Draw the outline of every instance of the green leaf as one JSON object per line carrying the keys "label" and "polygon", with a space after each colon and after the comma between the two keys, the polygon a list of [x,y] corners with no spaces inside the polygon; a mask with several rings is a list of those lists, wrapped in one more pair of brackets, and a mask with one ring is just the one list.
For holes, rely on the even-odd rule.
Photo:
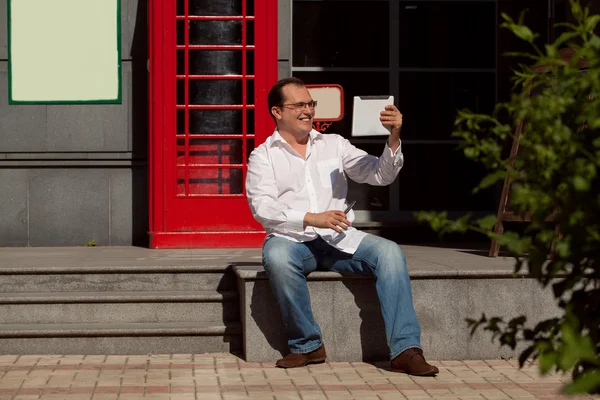
{"label": "green leaf", "polygon": [[540,370],[542,374],[545,374],[551,371],[554,366],[556,362],[556,353],[552,351],[542,353],[539,357],[539,364]]}
{"label": "green leaf", "polygon": [[563,240],[565,241],[560,241],[556,243],[556,251],[560,256],[560,257],[564,259],[570,257],[572,253],[571,250],[571,245],[569,241]]}
{"label": "green leaf", "polygon": [[513,25],[511,28],[512,32],[518,37],[530,43],[532,43],[535,38],[535,36],[531,30],[527,26],[523,25]]}
{"label": "green leaf", "polygon": [[506,22],[511,24],[515,22],[513,20],[509,15],[504,12],[502,12],[501,15],[502,17]]}
{"label": "green leaf", "polygon": [[469,223],[471,216],[470,214],[467,214],[462,217],[454,221],[449,221],[445,227],[447,231],[452,232],[464,233],[465,232],[469,229]]}
{"label": "green leaf", "polygon": [[489,215],[480,219],[476,220],[476,224],[483,229],[488,230],[492,230],[495,226],[497,222],[497,216],[493,215]]}
{"label": "green leaf", "polygon": [[493,185],[500,180],[504,179],[506,175],[506,171],[502,170],[503,171],[497,171],[489,174],[483,178],[479,184],[478,188],[487,188]]}
{"label": "green leaf", "polygon": [[583,393],[592,393],[600,389],[600,369],[595,368],[593,369],[589,369],[585,371],[578,376],[569,384],[563,389],[566,394]]}
{"label": "green leaf", "polygon": [[579,352],[577,348],[576,342],[578,336],[572,326],[566,321],[561,327],[561,331],[563,342],[562,350],[561,354],[557,359],[557,363],[562,370],[568,370],[572,368],[575,363],[579,358]]}
{"label": "green leaf", "polygon": [[573,179],[573,186],[577,191],[581,192],[585,192],[589,191],[590,187],[590,181],[586,178],[580,175],[576,175]]}
{"label": "green leaf", "polygon": [[589,43],[590,47],[594,48],[595,49],[600,49],[600,37],[595,35],[592,35],[592,36],[588,43]]}
{"label": "green leaf", "polygon": [[503,55],[501,56],[508,57],[518,57],[530,59],[538,61],[538,57],[534,55],[528,53],[518,52],[505,52],[501,54]]}
{"label": "green leaf", "polygon": [[556,47],[560,47],[560,45],[578,36],[580,34],[577,32],[563,32],[555,41],[553,45]]}
{"label": "green leaf", "polygon": [[474,159],[478,157],[480,153],[479,149],[473,147],[469,147],[464,149],[464,153],[467,158],[469,158]]}
{"label": "green leaf", "polygon": [[449,221],[447,217],[447,212],[430,212],[420,211],[414,213],[417,221],[422,222],[428,223],[431,228],[435,231],[439,233],[443,233],[449,229],[453,228],[453,221]]}
{"label": "green leaf", "polygon": [[585,23],[585,27],[586,31],[591,32],[593,32],[600,21],[600,15],[593,15],[588,18]]}
{"label": "green leaf", "polygon": [[565,371],[571,369],[577,361],[583,361],[594,362],[596,357],[595,352],[595,347],[592,342],[591,338],[587,335],[582,335],[578,330],[578,322],[571,313],[571,318],[562,323],[561,332],[563,343],[558,352],[557,363],[560,368]]}
{"label": "green leaf", "polygon": [[585,215],[583,211],[575,211],[569,215],[569,224],[573,226],[575,226],[579,224],[579,223],[583,221]]}
{"label": "green leaf", "polygon": [[572,1],[571,4],[571,11],[574,17],[579,20],[580,19],[583,17],[583,14],[581,6],[579,3],[580,2]]}
{"label": "green leaf", "polygon": [[558,54],[555,45],[551,44],[547,44],[543,47],[545,47],[546,53],[546,57],[551,58],[556,58]]}
{"label": "green leaf", "polygon": [[499,244],[507,247],[512,253],[517,254],[522,254],[526,253],[529,248],[531,244],[531,237],[525,237],[521,238],[516,232],[509,231],[505,231],[501,236],[497,238]]}

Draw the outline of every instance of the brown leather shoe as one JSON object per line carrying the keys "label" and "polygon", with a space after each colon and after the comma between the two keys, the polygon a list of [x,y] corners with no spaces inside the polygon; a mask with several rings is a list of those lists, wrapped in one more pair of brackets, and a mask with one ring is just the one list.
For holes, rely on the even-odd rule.
{"label": "brown leather shoe", "polygon": [[306,366],[307,364],[320,363],[325,361],[326,357],[326,352],[323,344],[321,347],[311,352],[303,354],[291,353],[276,362],[276,366],[283,368],[294,368]]}
{"label": "brown leather shoe", "polygon": [[439,369],[438,368],[427,363],[420,348],[409,348],[400,354],[391,361],[391,367],[392,371],[404,373],[411,375],[422,376],[433,376],[439,373]]}

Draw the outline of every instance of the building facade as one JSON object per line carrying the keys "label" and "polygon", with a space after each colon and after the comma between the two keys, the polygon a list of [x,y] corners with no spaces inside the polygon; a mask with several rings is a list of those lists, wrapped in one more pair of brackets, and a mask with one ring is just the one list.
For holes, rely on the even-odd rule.
{"label": "building facade", "polygon": [[[447,210],[456,215],[466,212],[495,212],[497,193],[495,189],[472,196],[471,189],[486,172],[469,161],[456,149],[457,141],[450,136],[456,109],[466,108],[485,113],[509,95],[509,73],[514,63],[501,55],[519,44],[504,30],[497,28],[502,11],[516,17],[522,9],[529,9],[526,20],[544,43],[556,35],[551,23],[569,19],[564,0],[538,0],[266,0],[212,1],[188,0],[121,0],[122,104],[57,105],[53,104],[16,105],[8,103],[8,58],[7,13],[0,14],[0,246],[80,246],[92,241],[97,245],[184,246],[250,245],[259,243],[259,227],[248,219],[243,190],[245,159],[254,146],[271,133],[266,107],[266,89],[278,78],[295,75],[309,84],[339,84],[344,88],[345,116],[325,131],[342,134],[371,154],[380,155],[383,145],[382,138],[350,138],[353,95],[393,95],[406,120],[402,135],[406,165],[392,186],[379,187],[351,184],[349,197],[356,202],[357,226],[402,225],[411,230],[414,210]],[[180,235],[152,245],[152,233],[198,232],[213,232],[208,240],[189,240]],[[172,106],[171,132],[153,116],[164,116],[168,100]],[[256,232],[255,239],[243,242],[232,238],[231,232]],[[235,226],[227,220],[233,212],[245,221]],[[165,82],[166,91],[157,91],[156,82]],[[148,54],[162,48],[161,58]],[[7,0],[0,0],[0,9],[7,10]],[[160,148],[161,143],[173,143],[173,148]]]}

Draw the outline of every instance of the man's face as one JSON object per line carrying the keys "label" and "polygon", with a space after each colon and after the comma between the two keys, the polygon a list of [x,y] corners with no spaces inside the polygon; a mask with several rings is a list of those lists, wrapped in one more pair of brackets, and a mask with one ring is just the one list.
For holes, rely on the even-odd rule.
{"label": "man's face", "polygon": [[278,129],[291,133],[298,136],[303,136],[308,134],[312,129],[312,124],[315,113],[314,104],[311,108],[312,98],[306,87],[291,84],[283,87],[282,92],[284,98],[283,105],[279,107],[274,107],[272,111],[277,121]]}

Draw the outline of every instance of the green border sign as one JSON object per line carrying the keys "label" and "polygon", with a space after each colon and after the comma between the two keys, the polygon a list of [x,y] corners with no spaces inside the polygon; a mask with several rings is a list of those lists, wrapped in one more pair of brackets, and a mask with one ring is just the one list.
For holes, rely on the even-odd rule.
{"label": "green border sign", "polygon": [[8,56],[9,104],[90,104],[122,103],[121,53],[121,33],[120,0],[7,0],[8,10]]}

